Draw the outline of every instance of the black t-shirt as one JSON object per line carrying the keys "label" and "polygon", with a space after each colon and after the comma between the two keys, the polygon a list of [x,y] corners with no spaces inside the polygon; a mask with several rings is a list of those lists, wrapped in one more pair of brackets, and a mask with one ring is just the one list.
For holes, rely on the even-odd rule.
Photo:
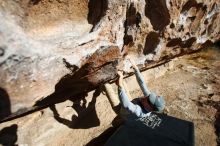
{"label": "black t-shirt", "polygon": [[131,119],[127,120],[124,125],[121,126],[110,138],[105,145],[106,146],[194,146],[194,124],[191,122],[179,119],[169,116],[162,114],[151,113],[150,116],[145,117],[141,118]]}

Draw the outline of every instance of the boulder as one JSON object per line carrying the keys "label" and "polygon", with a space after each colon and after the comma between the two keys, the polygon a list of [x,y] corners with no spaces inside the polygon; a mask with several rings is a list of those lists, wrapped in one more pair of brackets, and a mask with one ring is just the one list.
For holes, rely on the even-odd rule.
{"label": "boulder", "polygon": [[142,70],[164,63],[175,57],[194,52],[205,47],[214,42],[220,40],[220,15],[219,11],[220,5],[220,1],[216,0],[133,0],[129,1],[121,0],[113,0],[111,1],[103,0],[22,0],[18,1],[10,0],[0,0],[0,87],[3,92],[0,96],[7,100],[0,108],[8,112],[23,111],[34,105],[53,103],[65,100],[71,96],[91,91],[101,84],[114,80],[116,77],[117,66],[120,65],[128,74],[132,71],[126,57],[128,56],[134,60]]}

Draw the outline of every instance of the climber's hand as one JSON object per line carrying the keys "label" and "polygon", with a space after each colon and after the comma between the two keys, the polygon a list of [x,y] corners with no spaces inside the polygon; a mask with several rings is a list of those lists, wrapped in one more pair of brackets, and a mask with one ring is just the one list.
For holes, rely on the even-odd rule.
{"label": "climber's hand", "polygon": [[135,63],[133,59],[129,58],[128,59],[134,69],[138,69],[138,68]]}
{"label": "climber's hand", "polygon": [[117,73],[120,79],[123,79],[123,72],[119,70],[118,71]]}
{"label": "climber's hand", "polygon": [[119,77],[116,83],[120,88],[123,88],[123,72],[122,71],[118,71],[117,73]]}

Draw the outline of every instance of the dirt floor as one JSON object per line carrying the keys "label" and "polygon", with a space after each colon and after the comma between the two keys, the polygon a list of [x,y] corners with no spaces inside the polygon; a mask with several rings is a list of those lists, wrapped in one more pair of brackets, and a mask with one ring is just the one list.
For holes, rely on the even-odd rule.
{"label": "dirt floor", "polygon": [[[195,124],[195,138],[196,146],[217,146],[220,141],[220,56],[220,52],[219,48],[210,48],[200,52],[175,59],[168,63],[158,67],[142,72],[150,89],[160,95],[163,95],[166,100],[166,107],[165,112],[169,115],[191,121]],[[117,121],[116,115],[112,109],[107,98],[104,93],[99,90],[91,92],[86,96],[82,96],[80,101],[76,101],[68,100],[64,102],[43,110],[21,118],[0,125],[0,144],[5,145],[13,145],[17,144],[23,146],[47,146],[51,145],[56,146],[64,145],[71,146],[84,146],[82,145],[90,146],[94,145],[101,146],[117,128],[118,125],[113,124]],[[142,95],[134,76],[125,79],[133,99]]]}
{"label": "dirt floor", "polygon": [[162,95],[166,98],[167,103],[166,112],[170,115],[183,119],[192,121],[195,125],[195,130],[196,146],[212,146],[216,145],[216,139],[219,143],[220,137],[220,121],[219,119],[220,113],[220,54],[217,50],[211,49],[213,50],[207,50],[203,52],[194,54],[189,56],[185,56],[180,58],[175,61],[175,65],[173,69],[169,71],[163,76],[156,80],[151,80],[149,86],[153,88],[156,92]]}

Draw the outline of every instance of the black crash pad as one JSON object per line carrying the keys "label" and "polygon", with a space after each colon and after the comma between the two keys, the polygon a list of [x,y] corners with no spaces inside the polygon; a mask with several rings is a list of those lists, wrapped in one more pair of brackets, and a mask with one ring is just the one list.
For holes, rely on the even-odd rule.
{"label": "black crash pad", "polygon": [[177,118],[162,114],[151,113],[151,115],[147,117],[138,119],[128,120],[121,126],[119,128],[108,140],[105,145],[106,146],[194,146],[194,124],[191,122],[183,120]]}

